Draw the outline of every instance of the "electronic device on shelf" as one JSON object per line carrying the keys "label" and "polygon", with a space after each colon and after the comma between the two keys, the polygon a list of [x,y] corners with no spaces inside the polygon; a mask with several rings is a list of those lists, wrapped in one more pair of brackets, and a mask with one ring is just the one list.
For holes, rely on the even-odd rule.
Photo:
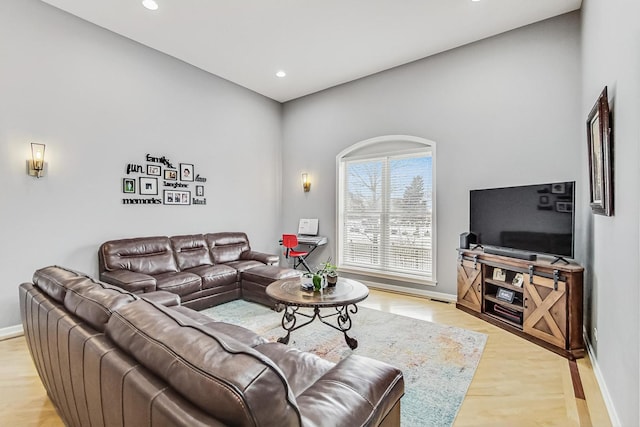
{"label": "electronic device on shelf", "polygon": [[485,252],[500,255],[532,260],[539,254],[554,256],[559,260],[567,262],[563,257],[574,258],[574,231],[575,181],[509,187],[472,190],[470,194],[470,232],[477,236],[477,243],[482,246]]}

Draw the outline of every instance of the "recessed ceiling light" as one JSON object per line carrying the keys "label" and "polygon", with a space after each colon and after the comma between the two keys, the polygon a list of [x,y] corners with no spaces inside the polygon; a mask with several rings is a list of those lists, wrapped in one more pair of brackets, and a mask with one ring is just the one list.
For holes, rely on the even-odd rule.
{"label": "recessed ceiling light", "polygon": [[150,10],[157,10],[159,6],[155,0],[143,0],[142,3],[144,7]]}
{"label": "recessed ceiling light", "polygon": [[282,70],[278,70],[280,71],[276,72],[276,76],[280,78],[282,78],[286,76],[286,72]]}

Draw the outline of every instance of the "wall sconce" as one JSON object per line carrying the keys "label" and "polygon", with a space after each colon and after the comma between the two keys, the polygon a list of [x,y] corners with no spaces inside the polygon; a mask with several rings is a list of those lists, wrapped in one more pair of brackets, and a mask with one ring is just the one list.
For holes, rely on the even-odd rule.
{"label": "wall sconce", "polygon": [[303,173],[302,176],[302,183],[304,191],[305,192],[309,192],[310,190],[311,182],[310,184],[309,178],[307,173]]}
{"label": "wall sconce", "polygon": [[28,162],[28,173],[30,176],[34,176],[38,178],[44,176],[45,158],[45,144],[31,143],[31,151],[32,153],[31,158]]}

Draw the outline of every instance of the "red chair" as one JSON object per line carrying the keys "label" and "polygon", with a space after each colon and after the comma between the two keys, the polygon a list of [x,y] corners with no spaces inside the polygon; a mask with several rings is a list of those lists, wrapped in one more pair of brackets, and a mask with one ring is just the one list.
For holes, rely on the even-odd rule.
{"label": "red chair", "polygon": [[282,243],[286,250],[284,254],[287,260],[290,256],[294,258],[294,263],[293,267],[296,268],[301,264],[306,268],[308,272],[312,272],[305,260],[309,253],[308,251],[297,251],[293,249],[298,246],[298,240],[296,235],[292,234],[283,234],[282,239]]}

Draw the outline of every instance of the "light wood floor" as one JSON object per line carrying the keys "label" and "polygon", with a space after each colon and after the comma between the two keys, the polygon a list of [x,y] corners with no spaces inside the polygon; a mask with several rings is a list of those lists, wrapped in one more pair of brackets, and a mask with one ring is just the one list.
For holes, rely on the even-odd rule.
{"label": "light wood floor", "polygon": [[[488,340],[480,363],[454,425],[459,426],[586,426],[605,427],[611,424],[588,357],[578,360],[577,364],[584,391],[585,399],[576,399],[571,377],[569,363],[566,359],[461,311],[456,309],[454,304],[442,303],[425,299],[372,290],[369,298],[359,305],[367,307],[438,323],[455,326],[487,334]],[[23,337],[0,341],[0,426],[63,426],[47,396],[33,365]]]}

